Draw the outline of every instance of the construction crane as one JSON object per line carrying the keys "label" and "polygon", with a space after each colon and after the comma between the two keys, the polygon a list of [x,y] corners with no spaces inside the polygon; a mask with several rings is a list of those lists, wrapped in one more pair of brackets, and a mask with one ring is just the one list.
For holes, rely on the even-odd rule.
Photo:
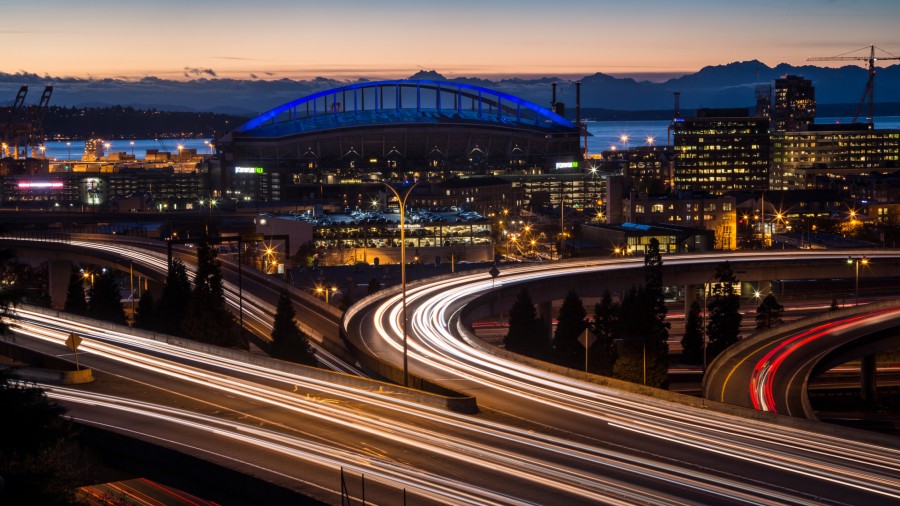
{"label": "construction crane", "polygon": [[53,88],[52,86],[46,86],[38,104],[32,107],[28,126],[29,128],[26,146],[31,147],[32,157],[36,156],[36,150],[40,148],[43,144],[43,120],[49,107],[49,103]]}
{"label": "construction crane", "polygon": [[19,90],[12,106],[9,107],[6,112],[6,117],[0,133],[3,146],[2,157],[9,157],[9,148],[17,146],[17,139],[16,126],[20,119],[28,89],[28,86],[22,86]]}
{"label": "construction crane", "polygon": [[[868,122],[871,128],[874,123],[874,102],[875,80],[875,62],[878,60],[900,60],[899,57],[873,45],[869,46],[870,51],[869,56],[847,56],[847,55],[866,49],[865,47],[835,56],[825,57],[813,57],[807,58],[807,61],[868,61],[868,65],[869,75],[866,87],[860,101],[853,119],[854,124],[859,117],[863,105],[868,97]],[[876,49],[890,56],[887,57],[876,57],[875,52]]]}

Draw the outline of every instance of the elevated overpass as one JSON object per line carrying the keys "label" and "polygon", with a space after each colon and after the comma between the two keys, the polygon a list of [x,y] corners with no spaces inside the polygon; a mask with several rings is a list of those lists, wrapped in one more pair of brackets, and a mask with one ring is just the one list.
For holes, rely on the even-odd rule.
{"label": "elevated overpass", "polygon": [[873,304],[868,304],[802,320],[751,336],[724,351],[711,363],[703,383],[703,396],[708,399],[765,411],[814,419],[818,419],[809,401],[807,390],[809,382],[819,374],[851,360],[862,359],[862,392],[870,401],[874,396],[875,385],[874,354],[900,348],[900,299]]}

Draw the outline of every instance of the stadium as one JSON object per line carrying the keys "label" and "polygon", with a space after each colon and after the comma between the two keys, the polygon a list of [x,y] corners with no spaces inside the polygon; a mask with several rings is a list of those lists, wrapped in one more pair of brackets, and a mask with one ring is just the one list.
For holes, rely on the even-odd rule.
{"label": "stadium", "polygon": [[511,95],[470,84],[424,80],[391,80],[357,83],[316,93],[279,106],[255,118],[216,141],[223,161],[223,176],[245,173],[319,174],[334,171],[353,171],[358,173],[424,171],[444,172],[518,168],[543,171],[582,160],[578,125],[551,110]]}

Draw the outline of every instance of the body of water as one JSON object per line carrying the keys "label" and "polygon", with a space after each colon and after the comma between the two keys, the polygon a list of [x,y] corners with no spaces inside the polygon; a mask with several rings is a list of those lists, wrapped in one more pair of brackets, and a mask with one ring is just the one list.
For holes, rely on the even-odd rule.
{"label": "body of water", "polygon": [[[667,144],[667,129],[670,122],[665,120],[653,121],[596,121],[587,123],[587,127],[592,136],[588,138],[588,151],[593,155],[609,149],[614,145],[617,149],[645,145],[652,141],[654,145]],[[177,153],[179,144],[188,149],[196,149],[198,154],[210,154],[209,139],[137,139],[135,140],[114,140],[104,141],[110,144],[109,152],[124,152],[135,155],[137,159],[143,160],[148,149]],[[55,141],[46,143],[46,157],[61,160],[80,159],[84,151],[84,141]],[[876,117],[876,129],[900,129],[900,116]],[[846,121],[846,118],[832,118],[817,118],[817,124],[830,124]],[[628,136],[627,144],[622,142],[622,136]],[[668,139],[669,144],[675,139]]]}
{"label": "body of water", "polygon": [[[648,144],[648,138],[653,138],[653,145],[663,145],[667,143],[667,129],[670,122],[666,120],[658,121],[598,121],[586,123],[588,130],[593,136],[588,138],[588,152],[592,154],[598,154],[615,146],[620,149]],[[875,128],[880,129],[900,129],[900,116],[875,117]],[[847,118],[823,117],[816,120],[816,124],[832,124],[849,121]],[[627,147],[621,140],[623,135],[628,136]],[[670,139],[668,143],[674,143],[674,139]]]}
{"label": "body of water", "polygon": [[[163,139],[105,140],[110,146],[107,152],[124,152],[128,154],[134,154],[138,160],[144,160],[147,150],[155,150],[177,154],[179,144],[186,149],[195,149],[198,154],[210,154],[210,148],[208,144],[213,139],[195,139]],[[48,158],[60,160],[80,160],[85,150],[85,140],[77,141],[57,141],[47,142],[45,154]]]}

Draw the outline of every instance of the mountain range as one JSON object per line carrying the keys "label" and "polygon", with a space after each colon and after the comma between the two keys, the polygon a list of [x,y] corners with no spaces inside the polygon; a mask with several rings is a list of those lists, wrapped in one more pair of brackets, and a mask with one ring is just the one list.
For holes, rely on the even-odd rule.
{"label": "mountain range", "polygon": [[[251,116],[308,94],[351,83],[322,77],[306,80],[279,79],[273,80],[198,79],[179,81],[148,77],[139,80],[99,79],[42,76],[28,73],[0,73],[0,103],[11,103],[20,85],[28,85],[31,91],[25,103],[37,102],[42,86],[52,85],[54,89],[51,104],[60,106],[99,107],[118,105],[144,109],[215,112]],[[705,67],[697,72],[662,82],[640,81],[598,73],[581,78],[582,108],[628,111],[671,110],[673,106],[673,92],[681,92],[681,107],[686,110],[702,107],[748,107],[754,104],[755,85],[769,83],[786,74],[803,76],[814,83],[818,104],[852,104],[860,101],[867,79],[867,70],[857,66],[834,68],[781,64],[771,67],[754,60]],[[551,101],[551,82],[559,82],[558,100],[566,103],[569,113],[575,109],[575,90],[572,81],[551,76],[539,78],[510,78],[493,81],[476,77],[447,79],[436,71],[420,71],[409,78],[443,80],[479,85],[515,95],[545,106]],[[900,64],[878,69],[876,80],[876,103],[900,103]]]}

